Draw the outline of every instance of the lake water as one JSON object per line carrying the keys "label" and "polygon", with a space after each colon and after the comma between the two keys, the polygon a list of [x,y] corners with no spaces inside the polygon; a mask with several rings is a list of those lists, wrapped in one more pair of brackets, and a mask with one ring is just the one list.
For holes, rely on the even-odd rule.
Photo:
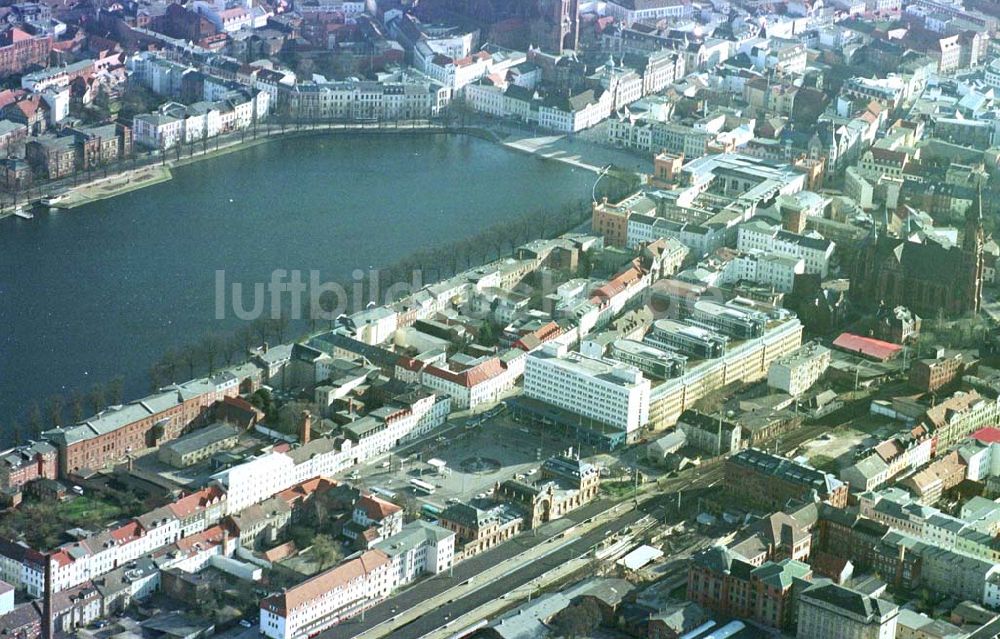
{"label": "lake water", "polygon": [[229,313],[226,320],[216,320],[216,271],[224,268],[228,282],[268,282],[274,269],[318,270],[323,280],[347,278],[354,269],[388,265],[415,250],[459,240],[496,223],[538,209],[555,210],[589,196],[594,176],[583,170],[526,156],[475,138],[450,135],[339,135],[277,141],[175,169],[173,180],[73,210],[39,214],[31,221],[12,218],[0,220],[0,429],[7,431],[13,414],[23,427],[28,405],[77,389],[85,395],[94,384],[123,376],[126,400],[149,392],[148,368],[168,349],[192,343],[207,333],[232,331],[240,322]]}

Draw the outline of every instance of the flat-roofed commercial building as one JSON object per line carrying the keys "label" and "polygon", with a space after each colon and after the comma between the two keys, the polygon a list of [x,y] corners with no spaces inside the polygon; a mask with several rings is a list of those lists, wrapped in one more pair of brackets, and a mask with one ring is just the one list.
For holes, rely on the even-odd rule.
{"label": "flat-roofed commercial building", "polygon": [[773,362],[768,369],[768,385],[791,395],[797,396],[809,389],[823,374],[829,366],[831,359],[831,350],[817,343],[809,343],[789,354]]}
{"label": "flat-roofed commercial building", "polygon": [[527,396],[629,432],[637,431],[648,422],[651,382],[643,377],[639,369],[615,360],[588,357],[574,352],[561,353],[556,346],[548,346],[528,356],[524,376],[524,391]]}
{"label": "flat-roofed commercial building", "polygon": [[685,355],[702,359],[718,358],[723,356],[728,342],[726,337],[701,326],[695,326],[669,319],[662,319],[654,322],[653,329],[645,339],[647,343],[655,347],[669,350],[673,350]]}
{"label": "flat-roofed commercial building", "polygon": [[683,374],[686,367],[687,358],[675,352],[655,347],[638,341],[626,339],[617,339],[610,346],[610,357],[638,368],[645,376],[660,379],[669,379]]}
{"label": "flat-roofed commercial building", "polygon": [[763,336],[729,344],[723,356],[688,364],[688,371],[682,376],[667,380],[652,389],[650,396],[649,423],[652,428],[662,428],[676,423],[681,413],[707,394],[730,384],[754,382],[766,378],[771,363],[801,346],[803,326],[793,315],[779,311],[766,328]]}
{"label": "flat-roofed commercial building", "polygon": [[159,460],[176,468],[191,466],[210,457],[220,451],[234,447],[238,442],[239,435],[237,430],[228,424],[216,423],[197,430],[176,440],[163,445],[158,452]]}

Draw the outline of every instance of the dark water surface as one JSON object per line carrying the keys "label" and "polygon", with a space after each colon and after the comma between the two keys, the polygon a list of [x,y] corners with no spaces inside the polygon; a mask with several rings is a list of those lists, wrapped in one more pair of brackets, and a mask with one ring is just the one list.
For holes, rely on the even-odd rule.
{"label": "dark water surface", "polygon": [[30,221],[13,218],[0,220],[0,440],[4,440],[13,417],[24,427],[28,405],[78,388],[85,396],[93,385],[122,375],[127,400],[149,391],[148,369],[167,349],[187,345],[210,333],[232,331],[239,323],[230,311],[226,320],[215,319],[215,270],[225,269],[228,282],[268,282],[274,269],[319,270],[324,281],[348,277],[354,269],[388,265],[415,250],[465,238],[492,224],[538,209],[554,210],[591,195],[592,173],[533,158],[463,135],[342,135],[281,140],[175,169],[173,180],[73,210],[38,214]]}

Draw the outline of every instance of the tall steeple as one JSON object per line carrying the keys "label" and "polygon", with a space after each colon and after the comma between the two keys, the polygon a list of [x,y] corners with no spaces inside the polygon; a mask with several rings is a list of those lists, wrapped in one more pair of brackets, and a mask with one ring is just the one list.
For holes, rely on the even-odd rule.
{"label": "tall steeple", "polygon": [[985,241],[983,224],[982,203],[982,182],[980,181],[977,186],[977,194],[972,204],[967,210],[965,214],[965,224],[963,238],[963,248],[966,252],[975,254],[981,252]]}
{"label": "tall steeple", "polygon": [[981,309],[984,268],[984,253],[985,237],[983,223],[982,177],[981,175],[977,185],[977,192],[975,200],[966,212],[962,249],[966,256],[965,260],[968,280],[965,286],[966,295],[976,313]]}

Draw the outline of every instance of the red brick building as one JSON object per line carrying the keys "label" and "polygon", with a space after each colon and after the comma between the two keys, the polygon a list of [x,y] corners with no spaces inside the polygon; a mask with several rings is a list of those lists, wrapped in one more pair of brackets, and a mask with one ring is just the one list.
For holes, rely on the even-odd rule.
{"label": "red brick building", "polygon": [[52,38],[48,35],[34,35],[24,27],[12,27],[0,34],[0,77],[22,73],[36,66],[48,66],[50,53],[52,49]]}
{"label": "red brick building", "polygon": [[209,407],[224,397],[237,396],[240,380],[234,376],[223,374],[210,379],[201,379],[166,388],[155,394],[119,407],[110,408],[74,426],[55,428],[42,435],[59,450],[59,470],[63,476],[86,469],[97,470],[144,450],[156,447],[183,434],[187,428],[206,418]]}
{"label": "red brick building", "polygon": [[794,462],[785,458],[751,448],[743,450],[726,459],[724,467],[724,485],[730,496],[751,508],[772,511],[784,509],[788,503],[796,501],[809,502],[817,499],[838,508],[847,507],[848,486],[832,475]]}
{"label": "red brick building", "polygon": [[949,384],[970,369],[976,362],[970,362],[960,351],[949,354],[940,354],[937,358],[920,359],[915,361],[910,369],[909,378],[910,385],[920,390],[927,392],[933,391]]}
{"label": "red brick building", "polygon": [[16,447],[0,454],[0,489],[18,488],[36,479],[55,479],[58,475],[58,456],[56,448],[46,442],[34,442],[27,445]]}
{"label": "red brick building", "polygon": [[793,609],[795,591],[809,583],[812,577],[812,569],[806,564],[793,560],[784,560],[780,562],[767,562],[758,567],[754,567],[737,554],[722,546],[715,546],[699,553],[692,558],[688,574],[687,599],[720,615],[751,619],[760,624],[779,629],[793,628],[794,618]]}

